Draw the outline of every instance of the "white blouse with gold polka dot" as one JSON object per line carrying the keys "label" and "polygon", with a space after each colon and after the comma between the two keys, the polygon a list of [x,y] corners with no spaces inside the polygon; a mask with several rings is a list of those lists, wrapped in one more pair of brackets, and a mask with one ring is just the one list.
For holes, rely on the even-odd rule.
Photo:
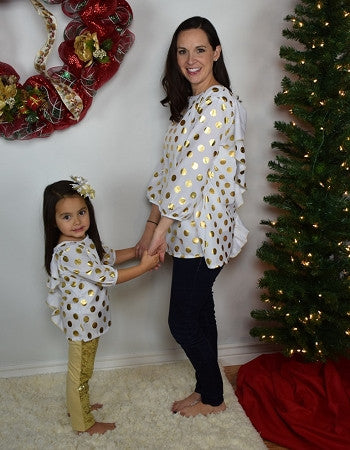
{"label": "white blouse with gold polka dot", "polygon": [[65,332],[66,337],[74,341],[89,341],[102,335],[108,330],[111,324],[111,315],[107,287],[117,284],[117,270],[112,266],[115,262],[115,252],[107,247],[104,247],[106,253],[101,263],[93,242],[88,236],[80,241],[66,241],[57,245],[54,250],[50,268],[51,275],[48,281],[49,292],[47,302],[52,309],[52,321]]}
{"label": "white blouse with gold polka dot", "polygon": [[244,144],[244,139],[246,124],[246,112],[240,101],[224,86],[213,86],[206,91],[189,99],[189,106],[181,121],[170,125],[165,137],[162,159],[149,184],[147,195],[150,202],[158,205],[162,216],[175,219],[167,235],[168,253],[176,257],[183,258],[205,257],[208,268],[213,268],[224,265],[231,258],[237,255],[246,242],[248,232],[242,223],[237,213],[237,208],[243,204],[242,195],[246,188],[245,179],[246,162]]}

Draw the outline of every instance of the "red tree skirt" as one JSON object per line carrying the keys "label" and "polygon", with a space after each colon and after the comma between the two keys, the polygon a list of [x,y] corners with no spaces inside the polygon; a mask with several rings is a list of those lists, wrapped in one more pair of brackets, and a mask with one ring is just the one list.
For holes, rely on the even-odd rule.
{"label": "red tree skirt", "polygon": [[295,359],[286,358],[281,353],[262,355],[242,366],[238,373],[236,394],[240,403],[253,424],[263,438],[293,450],[309,450],[313,449],[336,450],[350,450],[350,360],[329,361],[325,363],[308,363]]}

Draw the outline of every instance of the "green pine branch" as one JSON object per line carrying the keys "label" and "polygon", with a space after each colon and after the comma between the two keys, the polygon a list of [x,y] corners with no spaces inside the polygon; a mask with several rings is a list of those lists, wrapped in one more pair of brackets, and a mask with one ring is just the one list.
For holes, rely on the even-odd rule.
{"label": "green pine branch", "polygon": [[258,283],[264,308],[253,310],[250,315],[260,323],[251,330],[251,334],[264,342],[276,343],[286,356],[299,355],[308,361],[324,361],[349,354],[350,342],[350,139],[350,5],[348,0],[302,0],[296,6],[294,12],[286,17],[290,27],[282,31],[283,36],[295,43],[280,48],[280,56],[284,60],[286,73],[281,82],[282,89],[275,97],[275,102],[284,115],[286,111],[290,116],[290,121],[275,121],[275,127],[282,139],[271,143],[277,157],[268,164],[270,171],[266,177],[277,191],[264,197],[264,201],[276,210],[277,219],[260,221],[268,228],[265,240],[257,251],[257,256],[270,267],[263,274]]}

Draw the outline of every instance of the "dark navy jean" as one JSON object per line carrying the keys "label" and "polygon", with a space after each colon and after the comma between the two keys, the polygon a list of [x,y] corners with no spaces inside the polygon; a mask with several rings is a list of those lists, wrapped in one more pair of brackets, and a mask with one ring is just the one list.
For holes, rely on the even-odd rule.
{"label": "dark navy jean", "polygon": [[173,269],[169,316],[169,327],[174,338],[182,347],[194,368],[197,381],[195,391],[200,393],[202,402],[214,406],[220,405],[223,401],[223,383],[218,361],[217,336],[217,329],[212,288],[215,280],[222,268],[209,269],[203,257],[187,259],[173,257]]}

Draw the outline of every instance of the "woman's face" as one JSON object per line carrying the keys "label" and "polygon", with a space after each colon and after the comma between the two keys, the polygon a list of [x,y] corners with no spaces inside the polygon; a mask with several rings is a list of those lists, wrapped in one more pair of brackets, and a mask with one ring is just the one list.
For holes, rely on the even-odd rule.
{"label": "woman's face", "polygon": [[189,29],[179,33],[177,41],[177,62],[181,72],[190,83],[194,96],[204,91],[214,84],[218,84],[213,75],[213,64],[219,57],[222,48],[218,45],[214,51],[205,32],[201,29]]}

